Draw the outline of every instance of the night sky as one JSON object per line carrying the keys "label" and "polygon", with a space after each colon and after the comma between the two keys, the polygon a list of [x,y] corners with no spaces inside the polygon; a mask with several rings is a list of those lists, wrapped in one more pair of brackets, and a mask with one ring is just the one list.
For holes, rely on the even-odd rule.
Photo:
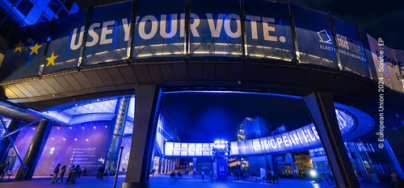
{"label": "night sky", "polygon": [[377,0],[280,0],[281,2],[285,2],[289,1],[294,4],[310,8],[324,12],[330,12],[335,16],[356,25],[360,24],[363,30],[368,33],[376,39],[380,37],[385,41],[385,45],[389,47],[404,50],[404,0],[383,0],[385,1]]}
{"label": "night sky", "polygon": [[285,124],[291,130],[304,126],[312,122],[301,100],[264,95],[226,94],[212,94],[190,93],[183,93],[181,94],[171,94],[165,95],[161,109],[164,110],[167,117],[172,124],[177,128],[181,142],[212,142],[216,139],[220,139],[235,140],[235,132],[238,125],[241,124],[245,117],[253,117],[260,116],[269,121],[272,127],[275,128]]}

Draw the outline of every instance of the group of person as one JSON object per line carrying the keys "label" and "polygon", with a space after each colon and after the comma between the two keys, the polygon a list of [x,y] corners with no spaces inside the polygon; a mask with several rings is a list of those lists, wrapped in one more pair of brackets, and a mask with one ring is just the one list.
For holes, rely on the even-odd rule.
{"label": "group of person", "polygon": [[5,175],[10,169],[9,170],[10,166],[10,162],[8,161],[3,161],[0,165],[0,179],[3,179]]}
{"label": "group of person", "polygon": [[[72,165],[68,170],[65,164],[61,169],[58,168],[62,165],[59,163],[55,168],[53,172],[53,177],[51,183],[52,184],[61,180],[62,183],[65,174],[67,170],[68,172],[68,177],[66,181],[66,183],[75,183],[77,179],[81,177],[81,175],[84,175],[87,169],[85,167],[82,171],[80,165]],[[59,174],[60,172],[60,176]]]}
{"label": "group of person", "polygon": [[103,180],[104,178],[104,171],[106,176],[106,181],[108,181],[110,174],[111,176],[111,171],[110,167],[106,167],[108,168],[105,170],[105,166],[101,165],[97,170],[98,171],[97,175],[97,179],[99,179]]}
{"label": "group of person", "polygon": [[182,178],[182,175],[179,171],[176,175],[175,171],[172,171],[170,174],[170,182],[173,181],[177,181],[178,178]]}

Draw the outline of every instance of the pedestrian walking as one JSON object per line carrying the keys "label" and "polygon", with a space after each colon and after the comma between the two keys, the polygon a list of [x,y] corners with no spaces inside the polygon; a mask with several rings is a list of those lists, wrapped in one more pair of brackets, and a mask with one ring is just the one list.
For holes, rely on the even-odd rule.
{"label": "pedestrian walking", "polygon": [[111,173],[111,170],[109,166],[106,171],[106,181],[108,181],[108,179]]}
{"label": "pedestrian walking", "polygon": [[74,168],[75,168],[75,165],[73,165],[69,168],[69,172],[68,177],[66,181],[66,183],[70,183],[71,179],[72,180]]}
{"label": "pedestrian walking", "polygon": [[60,178],[61,182],[63,182],[64,175],[66,171],[66,165],[65,165],[61,168],[61,172],[59,178],[56,179],[56,181],[57,183]]}
{"label": "pedestrian walking", "polygon": [[78,177],[79,179],[79,173],[80,175],[81,171],[80,165],[76,165],[76,168],[74,170],[74,174],[72,175],[74,175],[72,179],[72,183],[75,183],[77,179]]}
{"label": "pedestrian walking", "polygon": [[204,179],[204,171],[201,172],[202,178],[202,182]]}
{"label": "pedestrian walking", "polygon": [[53,177],[51,183],[52,184],[54,184],[55,179],[57,179],[59,171],[59,166],[62,164],[59,163],[55,168],[53,172]]}
{"label": "pedestrian walking", "polygon": [[170,183],[173,179],[175,182],[175,175],[176,177],[175,171],[172,171],[170,175]]}
{"label": "pedestrian walking", "polygon": [[391,187],[394,188],[404,188],[404,180],[397,176],[398,175],[394,172],[392,172],[391,175]]}
{"label": "pedestrian walking", "polygon": [[210,174],[210,181],[214,180],[213,179],[213,173],[211,169]]}
{"label": "pedestrian walking", "polygon": [[3,169],[4,168],[1,172],[0,170],[0,177],[1,175],[0,179],[3,179],[4,175],[6,174],[10,167],[10,163],[8,160],[4,165]]}

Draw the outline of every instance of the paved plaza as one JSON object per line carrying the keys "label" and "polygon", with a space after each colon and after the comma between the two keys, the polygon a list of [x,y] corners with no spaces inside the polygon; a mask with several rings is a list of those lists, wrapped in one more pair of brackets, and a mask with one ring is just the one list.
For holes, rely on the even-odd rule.
{"label": "paved plaza", "polygon": [[[310,180],[292,179],[280,179],[279,184],[271,184],[265,183],[261,180],[247,181],[235,181],[231,178],[227,180],[217,180],[209,181],[209,178],[202,181],[201,176],[185,176],[181,179],[179,179],[175,182],[170,182],[170,179],[168,175],[155,175],[154,177],[150,177],[150,184],[152,188],[165,188],[169,187],[182,188],[254,188],[272,187],[281,188],[330,188],[333,186],[328,186],[323,182],[316,183]],[[16,181],[12,180],[6,181],[0,181],[0,188],[45,188],[49,187],[56,188],[112,188],[114,179],[111,176],[108,181],[102,180],[98,180],[94,177],[83,177],[77,180],[76,184],[59,183],[51,184],[50,185],[51,177],[36,177],[28,181]],[[386,183],[382,183],[380,184],[362,184],[361,188],[377,188],[390,187],[390,184]],[[119,188],[120,184],[124,181],[124,175],[118,178],[117,188]]]}

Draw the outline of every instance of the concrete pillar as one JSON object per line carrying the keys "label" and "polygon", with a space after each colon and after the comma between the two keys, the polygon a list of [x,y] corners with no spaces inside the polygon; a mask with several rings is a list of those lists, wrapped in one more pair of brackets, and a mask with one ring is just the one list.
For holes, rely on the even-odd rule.
{"label": "concrete pillar", "polygon": [[165,159],[165,162],[164,173],[167,173],[168,169],[168,159]]}
{"label": "concrete pillar", "polygon": [[28,167],[26,168],[20,167],[16,175],[15,179],[25,180],[27,179],[31,179],[34,173],[37,164],[39,160],[50,133],[52,129],[54,122],[48,119],[44,119],[40,121],[36,131],[26,154],[23,160],[24,164]]}
{"label": "concrete pillar", "polygon": [[135,96],[136,100],[133,133],[133,137],[128,166],[128,169],[125,182],[121,184],[121,188],[138,188],[149,187],[148,181],[149,175],[150,162],[153,149],[153,144],[155,140],[156,130],[160,104],[162,97],[162,92],[159,86],[155,85],[135,85]]}
{"label": "concrete pillar", "polygon": [[[8,138],[9,137],[7,137],[0,140],[0,161],[2,161],[6,160],[9,149],[12,147],[12,144]],[[8,128],[8,132],[12,132],[21,127],[24,123],[23,121],[19,120],[12,120]],[[20,132],[14,133],[16,134],[11,135],[11,138],[15,141],[19,133]],[[0,126],[1,128],[1,124]]]}
{"label": "concrete pillar", "polygon": [[337,187],[358,188],[359,184],[357,179],[355,175],[345,147],[336,117],[334,103],[332,94],[327,92],[317,91],[304,97],[303,100],[308,110],[313,121],[320,138],[325,151],[334,176]]}
{"label": "concrete pillar", "polygon": [[158,168],[157,170],[158,174],[161,174],[162,164],[163,162],[163,158],[161,157],[160,156]]}

